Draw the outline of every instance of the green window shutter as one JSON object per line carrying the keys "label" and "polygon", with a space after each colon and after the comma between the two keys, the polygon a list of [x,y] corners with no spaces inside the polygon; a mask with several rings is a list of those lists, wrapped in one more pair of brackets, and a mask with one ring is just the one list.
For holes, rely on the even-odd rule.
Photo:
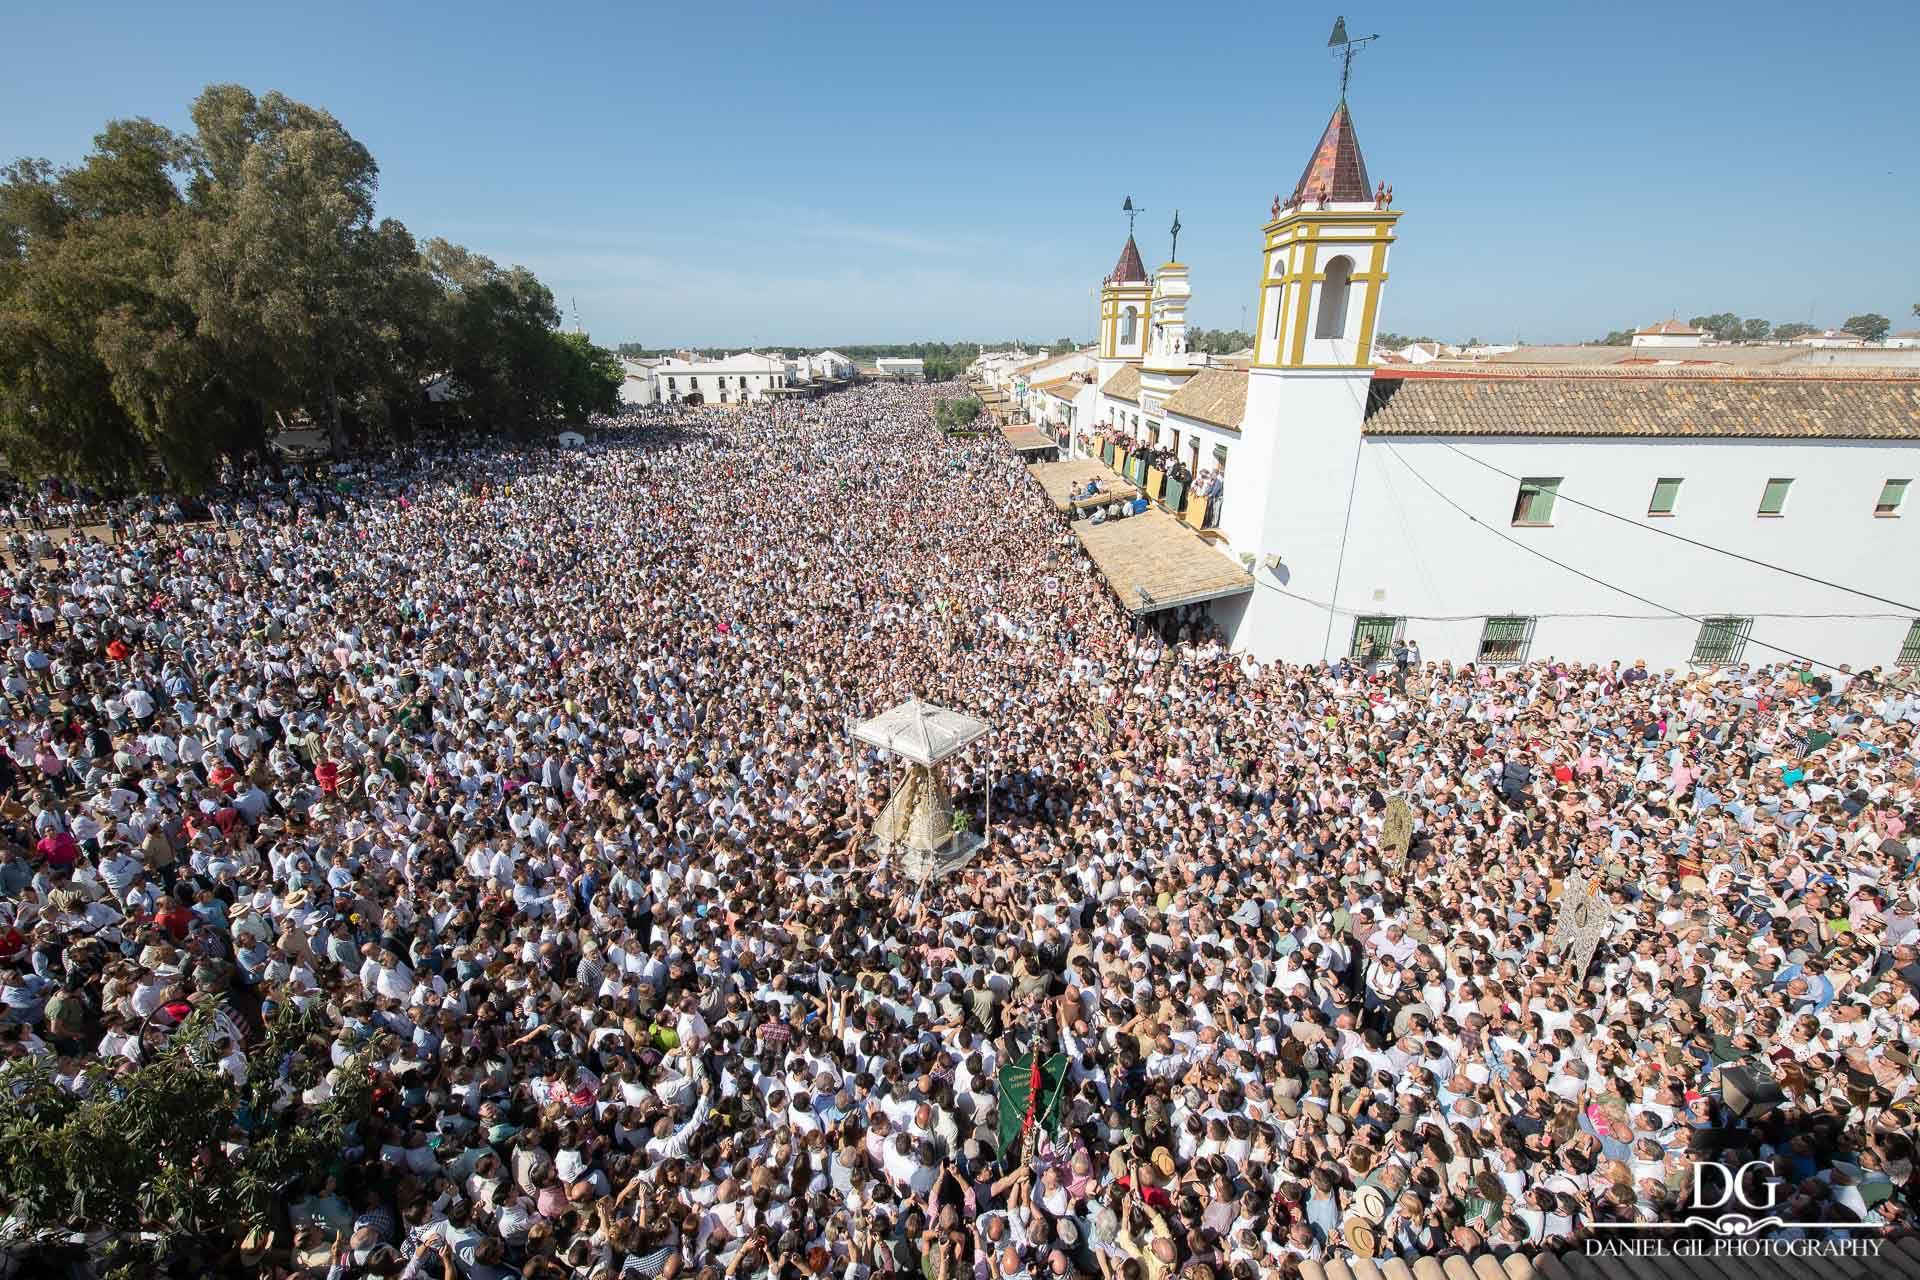
{"label": "green window shutter", "polygon": [[1900,650],[1897,665],[1907,668],[1920,667],[1920,619],[1916,619],[1911,625]]}
{"label": "green window shutter", "polygon": [[1752,619],[1737,617],[1714,617],[1703,620],[1691,660],[1696,665],[1726,665],[1738,662],[1752,624]]}
{"label": "green window shutter", "polygon": [[1389,657],[1392,643],[1403,620],[1393,616],[1363,616],[1356,618],[1349,656],[1358,658],[1365,655],[1368,639],[1374,640],[1374,657],[1381,659]]}
{"label": "green window shutter", "polygon": [[1487,617],[1478,654],[1478,661],[1485,663],[1518,663],[1526,659],[1536,620],[1529,617]]}
{"label": "green window shutter", "polygon": [[1513,524],[1550,524],[1560,478],[1536,478],[1522,479],[1515,508]]}
{"label": "green window shutter", "polygon": [[1759,509],[1759,515],[1774,516],[1782,514],[1789,489],[1793,482],[1791,478],[1774,478],[1767,481]]}
{"label": "green window shutter", "polygon": [[1906,491],[1910,483],[1908,479],[1889,479],[1884,484],[1874,512],[1878,516],[1889,516],[1897,514],[1903,502]]}
{"label": "green window shutter", "polygon": [[1682,482],[1681,478],[1662,478],[1657,480],[1649,507],[1649,515],[1663,515],[1672,514],[1676,507],[1678,494]]}

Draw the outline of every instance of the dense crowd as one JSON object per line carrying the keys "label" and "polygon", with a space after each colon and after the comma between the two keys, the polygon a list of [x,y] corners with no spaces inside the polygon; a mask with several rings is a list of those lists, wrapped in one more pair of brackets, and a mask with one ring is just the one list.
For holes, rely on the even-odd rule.
{"label": "dense crowd", "polygon": [[[132,1062],[197,1001],[224,1001],[244,1034],[288,1004],[319,1017],[334,1069],[291,1104],[320,1106],[348,1070],[374,1073],[375,1111],[334,1163],[285,1191],[285,1228],[245,1256],[262,1274],[577,1277],[917,1276],[920,1280],[1275,1280],[1330,1255],[1497,1255],[1553,1246],[1607,1225],[1687,1216],[1697,1161],[1742,1171],[1744,1204],[1769,1189],[1801,1235],[1910,1218],[1920,971],[1913,776],[1920,695],[1893,677],[1764,665],[1657,673],[1638,663],[1472,667],[1414,660],[1260,667],[1226,650],[1200,616],[1136,620],[1117,606],[1052,508],[999,440],[946,441],[931,427],[928,389],[885,385],[773,409],[656,409],[609,426],[586,451],[435,451],[360,470],[335,504],[236,505],[215,524],[134,519],[112,544],[84,535],[13,558],[0,821],[0,1049],[49,1059],[71,1089]],[[989,850],[924,893],[864,844],[896,770],[846,729],[914,694],[992,723],[950,774],[960,807],[994,817]],[[998,1149],[998,1071],[1034,1048],[1066,1055],[1062,1125]],[[1548,947],[1566,878],[1600,877],[1612,927],[1584,975]],[[1391,797],[1409,800],[1417,825],[1404,857],[1380,837]],[[1769,1079],[1779,1104],[1748,1111],[1728,1084]]]}

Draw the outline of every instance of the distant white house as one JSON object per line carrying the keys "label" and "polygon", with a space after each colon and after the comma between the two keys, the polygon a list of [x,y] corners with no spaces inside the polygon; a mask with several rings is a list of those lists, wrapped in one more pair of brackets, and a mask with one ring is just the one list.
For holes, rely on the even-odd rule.
{"label": "distant white house", "polygon": [[1458,349],[1448,344],[1429,340],[1410,343],[1400,349],[1398,354],[1410,364],[1419,365],[1458,354]]}
{"label": "distant white house", "polygon": [[1886,339],[1884,345],[1890,348],[1901,349],[1920,349],[1920,329],[1915,329],[1892,334]]}
{"label": "distant white house", "polygon": [[919,358],[907,358],[886,357],[875,360],[875,368],[883,376],[910,378],[924,377],[924,361]]}
{"label": "distant white house", "polygon": [[1827,349],[1861,347],[1865,345],[1865,340],[1859,336],[1842,330],[1827,329],[1800,335],[1791,340],[1793,345]]}
{"label": "distant white house", "polygon": [[654,377],[655,369],[666,362],[662,358],[622,358],[623,380],[620,390],[620,398],[623,404],[641,406],[655,404],[659,400]]}
{"label": "distant white house", "polygon": [[855,362],[850,357],[829,349],[817,353],[807,358],[814,377],[837,380],[852,377],[856,370]]}
{"label": "distant white house", "polygon": [[768,391],[787,387],[790,383],[786,363],[782,358],[749,351],[715,359],[674,357],[660,363],[653,371],[654,393],[660,403],[738,404],[762,399]]}
{"label": "distant white house", "polygon": [[1674,348],[1679,347],[1698,347],[1703,344],[1704,334],[1702,330],[1674,319],[1670,319],[1636,330],[1631,339],[1631,346],[1636,347]]}

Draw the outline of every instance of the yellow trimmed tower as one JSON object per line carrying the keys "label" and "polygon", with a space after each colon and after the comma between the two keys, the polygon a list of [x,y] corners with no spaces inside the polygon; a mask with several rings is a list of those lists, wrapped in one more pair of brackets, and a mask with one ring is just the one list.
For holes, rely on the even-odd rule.
{"label": "yellow trimmed tower", "polygon": [[1383,186],[1371,187],[1346,101],[1337,106],[1293,193],[1284,203],[1277,196],[1265,232],[1254,368],[1271,370],[1370,369],[1373,338],[1398,211],[1390,209],[1390,192]]}
{"label": "yellow trimmed tower", "polygon": [[1233,452],[1224,480],[1220,525],[1234,554],[1277,576],[1272,563],[1283,565],[1285,591],[1259,589],[1244,603],[1215,611],[1237,648],[1260,656],[1317,654],[1329,643],[1327,614],[1312,602],[1334,599],[1372,376],[1372,347],[1398,217],[1388,187],[1371,184],[1345,99],[1336,107],[1290,196],[1274,199],[1262,236],[1258,321],[1239,446]]}
{"label": "yellow trimmed tower", "polygon": [[1116,265],[1103,282],[1100,295],[1101,317],[1097,364],[1098,385],[1102,387],[1125,363],[1139,364],[1146,354],[1151,305],[1151,285],[1133,237],[1130,233]]}

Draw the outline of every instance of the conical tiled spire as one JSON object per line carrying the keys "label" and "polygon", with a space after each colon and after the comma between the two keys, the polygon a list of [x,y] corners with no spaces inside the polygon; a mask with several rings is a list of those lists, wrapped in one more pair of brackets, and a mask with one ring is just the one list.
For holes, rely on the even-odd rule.
{"label": "conical tiled spire", "polygon": [[1346,102],[1342,100],[1336,108],[1300,179],[1290,203],[1324,200],[1334,203],[1366,202],[1374,199],[1375,193],[1369,182],[1365,164]]}
{"label": "conical tiled spire", "polygon": [[1116,266],[1109,278],[1112,283],[1145,282],[1147,277],[1142,260],[1132,235],[1130,234]]}

